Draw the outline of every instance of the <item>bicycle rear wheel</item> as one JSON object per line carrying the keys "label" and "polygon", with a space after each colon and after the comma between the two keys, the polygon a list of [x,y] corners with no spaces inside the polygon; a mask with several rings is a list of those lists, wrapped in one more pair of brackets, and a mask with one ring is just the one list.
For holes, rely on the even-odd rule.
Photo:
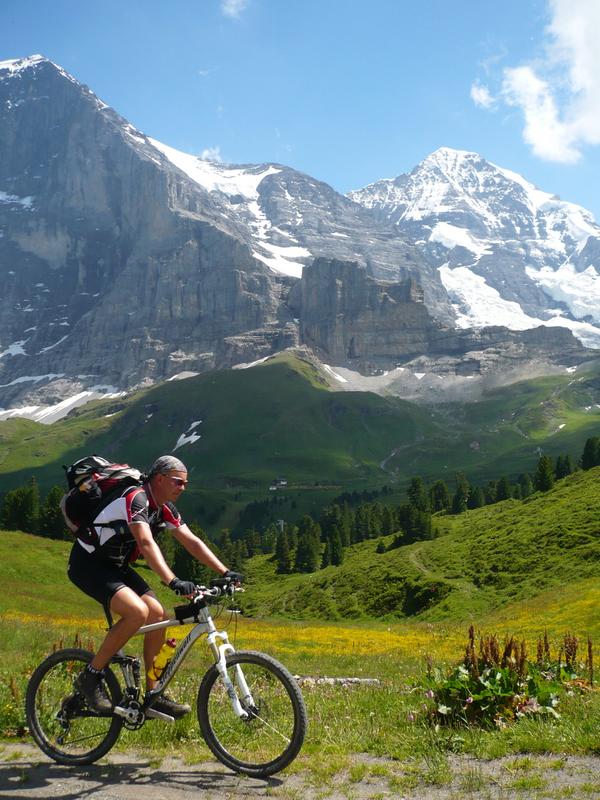
{"label": "bicycle rear wheel", "polygon": [[[93,657],[92,653],[78,649],[66,649],[51,654],[35,670],[28,684],[26,696],[26,716],[30,733],[41,750],[58,763],[68,765],[80,765],[93,763],[108,752],[117,740],[122,726],[122,719],[112,714],[98,714],[90,710],[81,694],[74,689],[74,680]],[[113,705],[117,704],[121,696],[121,688],[113,672],[108,667],[105,671],[104,687]]]}
{"label": "bicycle rear wheel", "polygon": [[[303,743],[307,726],[307,715],[300,689],[292,676],[279,662],[267,655],[252,651],[239,651],[227,657],[227,672],[243,709],[247,712],[247,719],[242,719],[235,713],[226,688],[215,664],[205,674],[198,693],[197,708],[200,727],[207,744],[215,756],[224,764],[235,771],[258,777],[273,775],[285,767],[296,757]],[[245,697],[242,688],[244,679],[251,695]]]}

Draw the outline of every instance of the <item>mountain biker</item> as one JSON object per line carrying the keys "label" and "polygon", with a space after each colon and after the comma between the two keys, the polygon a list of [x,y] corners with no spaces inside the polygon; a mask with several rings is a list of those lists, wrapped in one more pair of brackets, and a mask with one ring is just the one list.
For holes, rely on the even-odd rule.
{"label": "mountain biker", "polygon": [[[97,533],[98,547],[77,538],[71,552],[67,575],[75,585],[121,618],[109,630],[97,653],[76,679],[75,684],[92,710],[105,713],[113,709],[101,680],[105,666],[141,626],[166,620],[168,616],[154,593],[146,582],[132,567],[130,562],[140,555],[167,586],[180,596],[191,597],[195,592],[195,582],[178,579],[168,566],[153,536],[162,527],[166,527],[183,547],[201,563],[235,582],[241,582],[241,575],[228,569],[206,545],[184,523],[174,504],[188,484],[187,468],[178,458],[165,454],[154,462],[142,487],[131,487],[99,513],[92,523]],[[144,658],[147,690],[154,688],[156,682],[147,675],[165,639],[165,630],[157,630],[144,635]],[[176,702],[163,693],[151,704],[154,710],[179,718],[191,710],[189,705]]]}

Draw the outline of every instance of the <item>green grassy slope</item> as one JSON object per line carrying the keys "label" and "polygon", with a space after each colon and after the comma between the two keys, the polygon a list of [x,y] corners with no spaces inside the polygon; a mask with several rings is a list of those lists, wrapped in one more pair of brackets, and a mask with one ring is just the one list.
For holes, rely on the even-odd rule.
{"label": "green grassy slope", "polygon": [[536,494],[524,501],[508,501],[453,517],[438,518],[440,531],[437,538],[378,554],[375,541],[368,541],[347,549],[344,564],[307,575],[275,576],[275,563],[267,556],[256,557],[248,562],[247,571],[252,585],[245,600],[246,609],[251,613],[330,618],[418,614],[429,620],[462,620],[487,614],[509,603],[527,599],[549,590],[600,576],[600,467],[588,472],[579,472],[561,481],[547,494]]}
{"label": "green grassy slope", "polygon": [[475,482],[534,469],[540,445],[550,456],[568,452],[578,457],[586,437],[600,432],[600,364],[591,364],[585,373],[568,374],[519,383],[492,393],[478,404],[425,408],[400,400],[367,393],[333,391],[315,366],[286,352],[252,369],[216,372],[181,381],[170,382],[120,400],[94,402],[49,427],[25,420],[0,421],[0,492],[22,484],[34,473],[42,489],[63,481],[61,465],[93,451],[143,467],[161,453],[172,451],[180,435],[201,419],[195,430],[202,438],[176,450],[190,468],[192,482],[181,507],[188,516],[202,518],[196,509],[223,506],[225,510],[214,527],[233,524],[240,509],[252,499],[267,499],[270,480],[281,474],[289,480],[288,505],[280,514],[286,517],[292,497],[299,511],[314,510],[344,490],[361,490],[391,483],[401,491],[410,477],[419,474],[428,479],[445,478],[451,482],[459,469]]}
{"label": "green grassy slope", "polygon": [[[454,517],[439,518],[439,537],[378,554],[373,540],[347,548],[344,565],[302,575],[276,575],[274,561],[268,556],[257,556],[247,562],[247,591],[242,599],[245,611],[254,616],[281,616],[300,619],[416,618],[432,621],[464,622],[494,616],[502,618],[502,610],[540,597],[538,615],[544,606],[557,600],[559,593],[567,591],[571,604],[597,586],[600,575],[600,467],[586,472],[579,472],[559,482],[549,493],[534,495],[524,501],[509,501]],[[0,561],[3,565],[3,592],[0,601],[0,612],[15,611],[63,617],[71,611],[78,616],[99,617],[98,606],[72,586],[65,575],[70,543],[52,541],[16,532],[0,532]],[[140,567],[169,605],[173,600],[145,566]]]}

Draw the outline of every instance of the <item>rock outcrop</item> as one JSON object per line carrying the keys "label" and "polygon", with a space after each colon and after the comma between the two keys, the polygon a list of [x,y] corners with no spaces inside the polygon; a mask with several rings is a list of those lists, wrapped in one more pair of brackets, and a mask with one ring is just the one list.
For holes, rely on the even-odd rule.
{"label": "rock outcrop", "polygon": [[513,331],[501,326],[489,326],[478,330],[449,328],[440,324],[429,312],[419,285],[412,279],[399,282],[378,281],[370,277],[360,264],[317,258],[312,265],[304,269],[299,292],[293,295],[301,322],[301,340],[319,355],[324,362],[371,374],[410,362],[418,369],[419,361],[428,371],[474,374],[494,364],[498,367],[513,366],[515,361],[534,359],[566,364],[583,359],[585,351],[580,342],[565,328],[540,327],[523,331]]}

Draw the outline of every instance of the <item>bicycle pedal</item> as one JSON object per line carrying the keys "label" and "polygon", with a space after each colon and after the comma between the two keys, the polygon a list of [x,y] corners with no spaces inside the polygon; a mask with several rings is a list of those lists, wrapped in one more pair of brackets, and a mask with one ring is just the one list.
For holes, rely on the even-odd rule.
{"label": "bicycle pedal", "polygon": [[154,718],[171,723],[175,723],[175,718],[172,716],[156,710],[151,707],[144,711],[146,718]]}

